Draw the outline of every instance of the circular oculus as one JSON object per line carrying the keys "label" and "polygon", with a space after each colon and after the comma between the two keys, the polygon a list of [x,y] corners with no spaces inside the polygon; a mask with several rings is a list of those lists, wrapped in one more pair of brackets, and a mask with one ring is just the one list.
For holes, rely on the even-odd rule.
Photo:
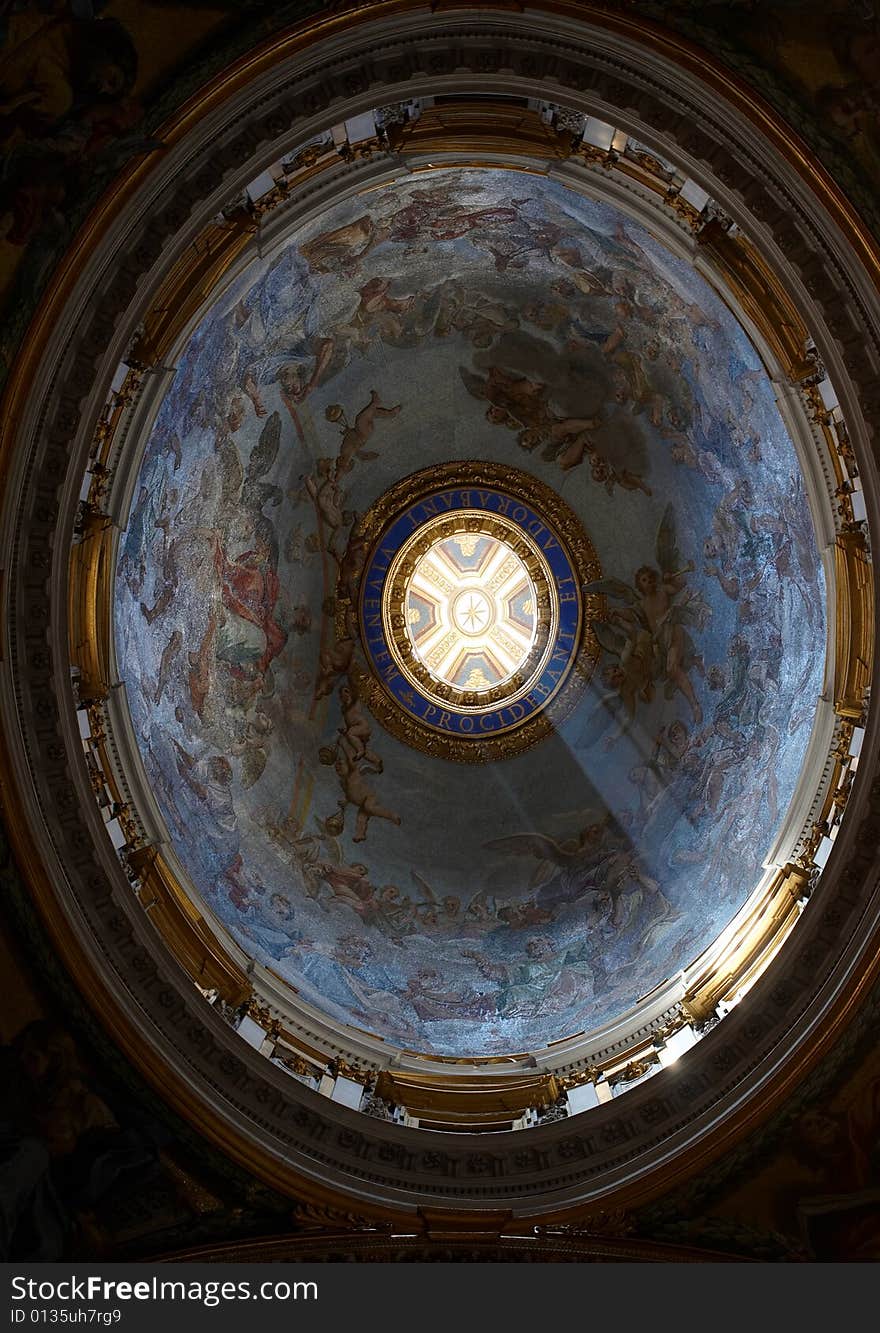
{"label": "circular oculus", "polygon": [[[599,651],[588,625],[598,609],[583,593],[583,585],[601,576],[594,550],[579,520],[552,490],[526,474],[485,463],[464,463],[413,475],[379,499],[362,521],[357,539],[370,549],[359,584],[358,621],[365,664],[358,672],[358,692],[386,728],[415,747],[453,759],[476,762],[520,752],[548,734],[579,697],[592,672]],[[343,607],[338,623],[345,626],[348,617]]]}

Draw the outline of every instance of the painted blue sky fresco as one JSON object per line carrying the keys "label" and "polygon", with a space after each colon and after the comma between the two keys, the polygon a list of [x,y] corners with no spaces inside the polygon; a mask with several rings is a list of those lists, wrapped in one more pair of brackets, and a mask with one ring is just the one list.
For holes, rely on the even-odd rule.
{"label": "painted blue sky fresco", "polygon": [[[797,780],[823,681],[825,587],[797,461],[757,354],[731,315],[698,274],[617,212],[537,177],[481,169],[398,183],[340,205],[242,278],[193,334],[151,433],[118,561],[115,613],[116,650],[142,755],[173,844],[196,890],[241,945],[333,1018],[377,1033],[393,1044],[450,1055],[530,1050],[614,1018],[709,945],[754,887]],[[355,696],[358,641],[335,634],[335,595],[358,577],[349,537],[356,520],[399,477],[450,460],[490,460],[530,472],[559,493],[581,518],[602,563],[601,659],[586,694],[558,732],[523,755],[482,767],[432,760],[389,736]]]}

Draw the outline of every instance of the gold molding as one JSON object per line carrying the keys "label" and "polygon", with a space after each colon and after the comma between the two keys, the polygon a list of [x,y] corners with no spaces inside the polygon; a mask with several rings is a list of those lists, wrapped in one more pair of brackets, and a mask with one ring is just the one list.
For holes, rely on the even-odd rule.
{"label": "gold molding", "polygon": [[866,537],[860,529],[841,532],[834,545],[835,576],[837,589],[835,646],[834,707],[837,714],[859,723],[863,716],[873,670],[874,638],[874,591],[873,568],[868,555]]}
{"label": "gold molding", "polygon": [[716,270],[743,310],[771,349],[787,375],[795,383],[801,383],[816,373],[816,362],[807,355],[808,330],[780,281],[750,241],[739,230],[733,237],[716,217],[698,229],[696,235],[697,243],[711,259]]}
{"label": "gold molding", "polygon": [[127,361],[133,368],[141,370],[161,365],[164,356],[178,336],[203,306],[223,275],[257,232],[257,225],[250,213],[242,209],[234,214],[224,223],[213,222],[204,228],[162,281],[127,356]]}
{"label": "gold molding", "polygon": [[202,914],[191,899],[173,890],[174,878],[161,852],[151,848],[143,848],[131,853],[129,858],[141,881],[139,896],[142,905],[173,954],[200,990],[214,990],[226,1004],[236,1008],[247,1000],[253,990],[250,979],[232,960],[220,944]]}
{"label": "gold molding", "polygon": [[713,1017],[721,1000],[743,994],[763,972],[795,924],[800,914],[799,901],[808,893],[809,875],[804,867],[789,863],[775,873],[770,884],[759,900],[749,906],[720,957],[713,960],[704,973],[693,981],[682,1003],[685,1014],[699,1025]]}
{"label": "gold molding", "polygon": [[109,517],[87,506],[83,515],[82,538],[71,548],[68,584],[68,616],[71,662],[79,668],[79,694],[82,702],[98,702],[106,698],[110,687],[110,650],[113,580],[112,556],[113,546],[113,531]]}
{"label": "gold molding", "polygon": [[380,1073],[376,1082],[376,1094],[384,1100],[405,1108],[423,1127],[478,1130],[504,1129],[531,1108],[544,1108],[555,1102],[560,1095],[561,1087],[557,1079],[549,1074],[506,1074],[493,1078],[484,1074],[476,1078],[451,1074],[423,1074],[386,1070]]}
{"label": "gold molding", "polygon": [[462,100],[424,108],[417,120],[388,128],[388,144],[403,156],[428,153],[467,154],[486,160],[488,155],[509,153],[559,159],[570,156],[570,137],[562,136],[543,122],[536,110],[499,103],[478,103],[462,98]]}

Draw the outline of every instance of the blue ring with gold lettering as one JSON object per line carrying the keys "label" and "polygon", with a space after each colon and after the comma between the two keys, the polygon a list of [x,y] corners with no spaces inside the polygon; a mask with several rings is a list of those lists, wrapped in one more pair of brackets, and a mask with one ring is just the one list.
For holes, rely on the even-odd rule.
{"label": "blue ring with gold lettering", "polygon": [[525,749],[549,731],[585,687],[599,651],[586,621],[582,586],[600,575],[594,551],[577,517],[551,490],[527,474],[489,464],[464,464],[429,470],[406,479],[383,497],[360,524],[359,541],[373,536],[359,585],[358,618],[365,670],[354,670],[358,692],[388,729],[414,746],[459,760],[476,761]]}

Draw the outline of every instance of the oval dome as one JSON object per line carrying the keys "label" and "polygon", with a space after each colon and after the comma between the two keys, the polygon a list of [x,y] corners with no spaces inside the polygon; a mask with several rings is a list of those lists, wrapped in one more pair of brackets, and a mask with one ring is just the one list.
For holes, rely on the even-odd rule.
{"label": "oval dome", "polygon": [[[336,204],[238,277],[191,333],[148,440],[117,565],[114,642],[144,768],[187,882],[242,949],[331,1021],[370,1031],[392,1046],[457,1057],[530,1051],[612,1022],[712,945],[760,883],[798,781],[823,683],[825,588],[804,481],[765,366],[736,317],[694,267],[622,213],[550,180],[500,169],[441,171]],[[417,522],[452,513],[408,554],[397,603],[390,577],[377,592],[388,646],[422,667],[441,694],[422,707],[418,671],[394,694],[365,629],[363,572],[378,570],[392,518],[415,514],[414,504],[434,504]],[[552,701],[533,686],[546,668],[541,609],[550,645],[573,635]],[[500,720],[478,752],[455,716]],[[527,553],[539,530],[566,553],[566,568]],[[519,699],[534,699],[533,716],[513,716]],[[457,689],[460,714],[442,704]]]}

